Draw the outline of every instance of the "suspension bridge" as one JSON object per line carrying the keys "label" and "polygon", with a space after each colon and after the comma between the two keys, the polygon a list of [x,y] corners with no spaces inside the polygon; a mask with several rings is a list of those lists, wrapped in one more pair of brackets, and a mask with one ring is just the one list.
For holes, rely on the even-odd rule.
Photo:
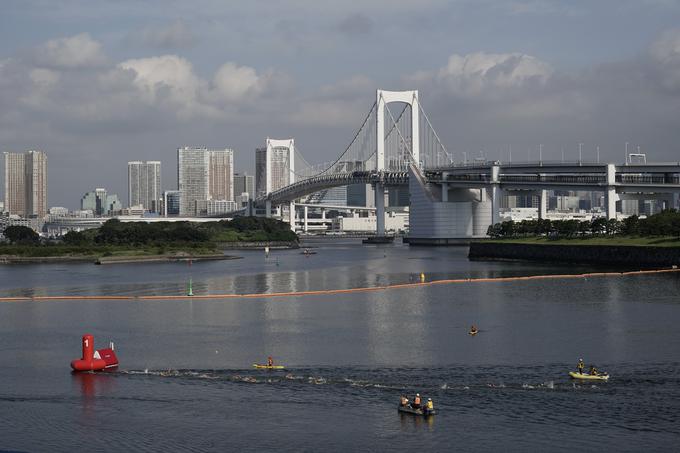
{"label": "suspension bridge", "polygon": [[680,188],[680,163],[642,164],[617,164],[593,162],[551,162],[503,163],[496,161],[472,162],[456,162],[438,135],[420,101],[418,91],[395,91],[377,90],[376,99],[346,148],[331,162],[310,164],[295,146],[294,139],[278,140],[268,139],[256,164],[257,192],[251,206],[263,208],[266,216],[272,216],[272,208],[288,206],[290,225],[295,226],[295,203],[303,197],[334,187],[356,184],[370,184],[374,189],[377,236],[385,235],[385,192],[388,187],[407,186],[410,194],[410,237],[416,242],[420,239],[427,243],[445,243],[449,240],[485,236],[488,226],[499,221],[500,198],[502,193],[519,193],[535,195],[539,198],[539,217],[546,216],[547,190],[584,190],[604,192],[607,218],[616,218],[616,202],[620,200],[650,198],[663,200],[667,207],[677,207]]}

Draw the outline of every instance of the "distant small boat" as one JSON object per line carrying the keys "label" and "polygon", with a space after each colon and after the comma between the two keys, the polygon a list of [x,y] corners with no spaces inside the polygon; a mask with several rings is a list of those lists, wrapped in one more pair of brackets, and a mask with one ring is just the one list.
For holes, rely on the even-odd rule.
{"label": "distant small boat", "polygon": [[467,333],[469,333],[469,335],[473,336],[477,334],[480,331],[476,330],[471,330]]}
{"label": "distant small boat", "polygon": [[275,365],[257,364],[253,364],[253,368],[254,367],[258,369],[283,369],[286,368],[282,365]]}

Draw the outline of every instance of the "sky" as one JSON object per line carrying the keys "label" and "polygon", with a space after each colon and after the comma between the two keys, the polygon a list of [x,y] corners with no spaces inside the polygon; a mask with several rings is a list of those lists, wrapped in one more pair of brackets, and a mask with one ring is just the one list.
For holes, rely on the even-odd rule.
{"label": "sky", "polygon": [[511,146],[514,160],[536,159],[542,143],[543,159],[576,159],[582,142],[584,159],[594,158],[597,146],[602,160],[624,161],[624,143],[647,154],[650,161],[680,161],[680,0],[364,0],[360,2],[327,2],[316,0],[185,1],[173,0],[0,0],[0,153],[38,149],[47,152],[49,205],[77,209],[82,194],[101,186],[127,200],[127,162],[131,160],[161,160],[164,190],[176,188],[176,148],[185,145],[235,149],[235,170],[254,174],[254,150],[268,138],[295,138],[296,146],[310,163],[329,161],[344,150],[373,104],[376,89],[419,90],[421,103],[448,150],[459,160],[463,154],[508,160]]}

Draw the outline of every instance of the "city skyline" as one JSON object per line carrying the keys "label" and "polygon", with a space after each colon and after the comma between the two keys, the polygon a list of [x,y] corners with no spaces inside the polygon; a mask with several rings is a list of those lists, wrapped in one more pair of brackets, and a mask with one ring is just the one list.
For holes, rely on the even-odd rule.
{"label": "city skyline", "polygon": [[[481,156],[508,161],[510,145],[515,160],[538,156],[540,143],[545,160],[577,159],[579,142],[584,156],[594,159],[599,145],[601,160],[622,161],[626,142],[658,161],[674,159],[680,142],[674,119],[680,116],[679,41],[680,3],[657,0],[584,3],[532,0],[506,2],[389,2],[372,0],[360,6],[340,4],[325,8],[311,2],[277,2],[264,17],[257,5],[236,4],[229,7],[207,0],[194,9],[175,1],[153,9],[145,2],[65,2],[55,14],[40,2],[28,0],[3,4],[4,27],[0,27],[0,102],[9,107],[0,117],[0,151],[43,149],[52,156],[49,171],[51,204],[74,207],[85,188],[102,185],[124,195],[126,181],[107,169],[141,158],[165,162],[163,180],[170,181],[175,173],[174,149],[181,143],[227,144],[237,151],[236,171],[254,169],[254,150],[266,136],[295,137],[300,150],[314,163],[326,161],[346,147],[371,104],[375,88],[416,89],[443,141],[456,158]],[[92,170],[73,178],[74,169],[84,166]]]}

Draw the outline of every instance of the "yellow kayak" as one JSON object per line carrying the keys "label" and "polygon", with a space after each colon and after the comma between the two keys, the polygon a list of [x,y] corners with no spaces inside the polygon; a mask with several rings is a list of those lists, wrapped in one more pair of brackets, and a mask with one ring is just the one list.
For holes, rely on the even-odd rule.
{"label": "yellow kayak", "polygon": [[469,331],[469,333],[468,331],[469,335],[473,336],[477,334],[480,331]]}
{"label": "yellow kayak", "polygon": [[609,379],[609,375],[608,374],[604,374],[592,375],[583,373],[573,372],[569,372],[569,374],[572,378],[576,379],[589,380],[600,380],[605,381]]}
{"label": "yellow kayak", "polygon": [[282,365],[269,365],[257,364],[253,364],[253,367],[260,369],[284,369],[284,366]]}

